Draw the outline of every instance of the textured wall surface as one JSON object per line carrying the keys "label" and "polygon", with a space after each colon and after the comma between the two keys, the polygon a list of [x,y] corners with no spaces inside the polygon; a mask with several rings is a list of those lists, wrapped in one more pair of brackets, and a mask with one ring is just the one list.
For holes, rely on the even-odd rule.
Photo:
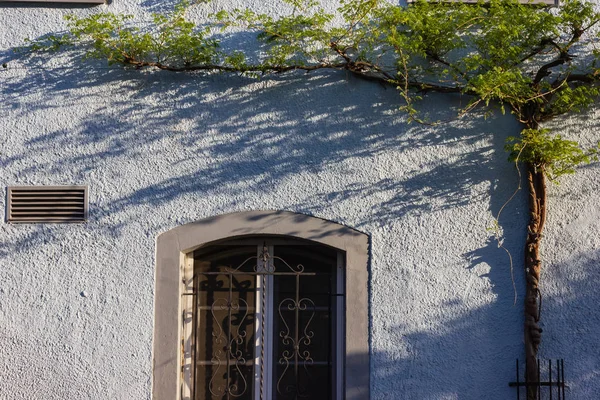
{"label": "textured wall surface", "polygon": [[[150,399],[151,393],[154,266],[155,238],[161,233],[185,223],[225,212],[267,209],[288,210],[326,218],[358,229],[370,235],[371,399],[509,399],[515,396],[507,383],[515,377],[514,360],[522,355],[522,302],[524,287],[521,256],[527,212],[523,190],[505,207],[499,223],[506,237],[504,244],[515,260],[514,277],[518,295],[516,307],[507,254],[489,237],[495,216],[519,184],[519,176],[503,149],[506,136],[518,134],[519,126],[510,116],[493,115],[485,120],[479,113],[434,128],[406,123],[396,91],[340,73],[292,74],[257,81],[229,75],[193,76],[150,71],[125,71],[99,64],[93,68],[67,56],[27,61],[12,51],[25,40],[65,28],[62,16],[72,9],[0,5],[0,61],[8,64],[0,70],[0,181],[1,185],[84,184],[90,187],[90,220],[82,225],[12,225],[0,221],[0,399]],[[600,291],[600,243],[600,166],[592,164],[550,189],[550,211],[543,251],[546,262],[543,278],[543,357],[566,359],[569,399],[593,399],[600,391]],[[552,127],[567,136],[591,144],[599,140],[599,109],[552,123]],[[133,12],[143,21],[148,12],[171,6],[170,2],[115,0],[113,5],[74,10],[80,15],[104,9]],[[448,117],[466,100],[450,96],[430,96],[423,107],[441,118]],[[277,9],[273,2],[261,6],[256,0],[256,7]]]}

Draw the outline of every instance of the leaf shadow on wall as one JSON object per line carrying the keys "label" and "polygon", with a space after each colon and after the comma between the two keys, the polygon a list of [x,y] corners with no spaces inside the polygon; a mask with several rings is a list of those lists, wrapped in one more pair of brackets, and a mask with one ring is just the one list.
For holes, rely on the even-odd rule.
{"label": "leaf shadow on wall", "polygon": [[[8,181],[19,183],[89,182],[91,186],[90,222],[86,229],[118,240],[131,234],[130,226],[140,226],[134,232],[152,238],[169,228],[216,214],[247,209],[285,209],[332,219],[366,231],[384,231],[396,221],[479,205],[495,216],[513,190],[517,175],[502,149],[506,138],[519,126],[496,115],[485,121],[478,115],[435,127],[406,125],[406,118],[395,110],[400,101],[395,90],[363,81],[344,73],[291,74],[258,80],[222,75],[196,76],[106,68],[98,63],[94,69],[47,68],[2,71],[0,92],[4,100],[0,109],[15,124],[7,129],[12,145],[1,154]],[[481,264],[490,269],[479,277],[489,280],[497,302],[474,307],[459,299],[427,308],[436,320],[436,326],[389,322],[389,309],[372,303],[382,289],[371,287],[373,398],[383,398],[388,393],[400,393],[399,399],[475,398],[490,391],[490,398],[504,399],[513,394],[506,386],[513,375],[513,362],[520,350],[520,306],[512,307],[512,285],[503,252],[489,242],[463,255],[465,266],[477,271]],[[11,257],[35,248],[45,241],[69,240],[57,227],[32,226],[18,231],[0,247],[0,257]],[[507,238],[505,244],[517,258],[522,248],[524,199],[522,194],[504,210],[508,217],[500,222]],[[451,116],[464,100],[451,96],[428,97],[423,106],[431,111],[445,106]],[[377,284],[390,277],[389,286],[398,270],[381,272]],[[384,297],[392,303],[420,300],[401,297]],[[416,232],[422,246],[429,244],[427,232]],[[393,250],[392,245],[377,243],[384,254]],[[518,286],[520,266],[515,264]],[[491,367],[481,372],[480,365]]]}

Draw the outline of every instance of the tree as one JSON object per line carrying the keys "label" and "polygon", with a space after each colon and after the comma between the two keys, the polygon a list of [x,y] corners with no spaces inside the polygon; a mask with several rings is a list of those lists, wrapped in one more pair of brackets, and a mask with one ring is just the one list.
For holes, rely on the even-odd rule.
{"label": "tree", "polygon": [[[597,84],[600,80],[599,51],[593,48],[600,40],[592,31],[600,21],[600,15],[587,0],[564,0],[559,10],[531,4],[521,4],[516,0],[492,0],[475,4],[418,1],[407,7],[398,7],[381,0],[342,0],[337,16],[325,13],[317,0],[282,0],[290,10],[288,14],[278,18],[244,9],[216,12],[207,25],[199,26],[185,16],[192,4],[187,1],[180,3],[172,12],[154,15],[152,24],[140,27],[132,23],[132,16],[102,13],[83,18],[68,17],[70,29],[67,33],[51,35],[31,43],[29,47],[34,50],[82,49],[86,57],[105,59],[110,63],[137,68],[156,68],[168,71],[210,73],[218,72],[239,73],[257,77],[265,74],[329,69],[350,71],[358,76],[396,87],[404,102],[401,107],[414,121],[425,123],[418,112],[418,101],[429,92],[454,93],[468,96],[470,100],[458,116],[464,115],[478,106],[507,108],[523,126],[521,133],[512,137],[506,147],[510,154],[510,159],[525,166],[530,211],[525,248],[526,297],[524,334],[528,381],[537,381],[537,354],[541,338],[539,323],[540,293],[539,284],[542,267],[540,248],[547,212],[547,182],[575,172],[575,166],[597,159],[597,149],[584,150],[577,143],[552,134],[542,127],[543,123],[557,116],[582,110],[592,105],[600,93]],[[261,47],[256,51],[222,48],[216,33],[231,28],[257,31]],[[536,397],[536,388],[529,387],[528,400]]]}

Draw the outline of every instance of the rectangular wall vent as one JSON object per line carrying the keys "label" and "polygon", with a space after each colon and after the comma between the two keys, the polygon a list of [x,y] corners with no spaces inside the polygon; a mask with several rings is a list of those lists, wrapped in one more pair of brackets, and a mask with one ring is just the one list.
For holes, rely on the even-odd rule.
{"label": "rectangular wall vent", "polygon": [[50,3],[59,4],[63,3],[64,4],[72,3],[77,4],[93,4],[91,5],[105,4],[107,0],[0,0],[0,3],[6,2],[11,3],[36,3],[42,5],[48,4]]}
{"label": "rectangular wall vent", "polygon": [[88,212],[88,192],[86,186],[15,186],[8,188],[7,198],[8,196],[7,221],[11,223],[59,223],[82,222],[86,221]]}

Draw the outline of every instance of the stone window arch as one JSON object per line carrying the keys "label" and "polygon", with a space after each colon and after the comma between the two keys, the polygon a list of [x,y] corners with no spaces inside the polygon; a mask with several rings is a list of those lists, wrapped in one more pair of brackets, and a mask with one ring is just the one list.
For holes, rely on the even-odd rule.
{"label": "stone window arch", "polygon": [[[369,330],[368,295],[368,236],[354,229],[329,221],[306,215],[283,211],[247,211],[215,216],[178,227],[162,234],[157,238],[155,282],[155,310],[153,356],[153,400],[185,399],[187,395],[182,398],[182,388],[185,378],[186,345],[184,341],[185,303],[184,298],[186,275],[193,254],[214,244],[233,243],[238,240],[282,239],[312,244],[337,251],[343,262],[343,286],[345,301],[341,309],[343,328],[343,345],[340,352],[341,370],[337,384],[342,388],[338,398],[350,400],[369,399],[369,349],[368,340]],[[253,399],[260,398],[257,392]]]}

